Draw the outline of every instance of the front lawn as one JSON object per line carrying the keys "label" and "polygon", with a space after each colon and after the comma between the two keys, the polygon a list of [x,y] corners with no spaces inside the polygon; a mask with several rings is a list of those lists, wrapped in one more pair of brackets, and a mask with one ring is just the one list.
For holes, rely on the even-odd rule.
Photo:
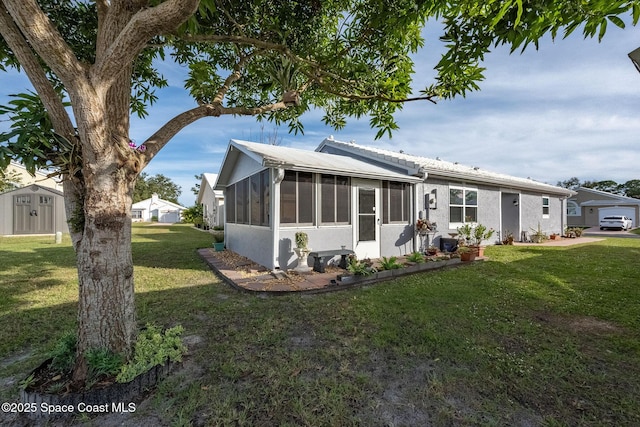
{"label": "front lawn", "polygon": [[[161,419],[166,425],[457,425],[640,425],[640,294],[637,261],[640,255],[640,241],[633,239],[610,239],[597,243],[569,247],[517,246],[488,247],[489,261],[444,271],[424,273],[360,289],[311,296],[293,295],[267,298],[233,291],[214,277],[198,258],[195,249],[211,245],[211,237],[186,226],[135,226],[133,243],[139,321],[171,326],[180,322],[188,334],[202,339],[179,371],[161,384],[150,404],[133,413],[133,423]],[[66,328],[71,328],[75,320],[76,281],[71,247],[35,238],[0,238],[0,314],[4,328],[0,332],[0,379],[3,400],[15,399],[18,380],[41,361]]]}

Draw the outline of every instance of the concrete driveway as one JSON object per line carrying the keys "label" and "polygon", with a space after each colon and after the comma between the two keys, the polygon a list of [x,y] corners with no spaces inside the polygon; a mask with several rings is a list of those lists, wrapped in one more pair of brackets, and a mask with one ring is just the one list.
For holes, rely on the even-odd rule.
{"label": "concrete driveway", "polygon": [[591,227],[583,231],[583,236],[594,237],[602,237],[631,238],[640,238],[640,235],[634,234],[627,231],[617,230],[612,230],[608,229],[602,230],[598,227]]}

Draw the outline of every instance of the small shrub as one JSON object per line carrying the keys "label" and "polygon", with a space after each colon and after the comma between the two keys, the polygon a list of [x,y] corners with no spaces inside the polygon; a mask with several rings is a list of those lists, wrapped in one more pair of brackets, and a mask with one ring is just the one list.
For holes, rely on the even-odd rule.
{"label": "small shrub", "polygon": [[295,235],[296,248],[307,248],[308,242],[308,237],[307,233],[303,232],[296,232]]}
{"label": "small shrub", "polygon": [[402,265],[397,262],[397,257],[393,256],[389,257],[391,258],[383,257],[380,261],[380,265],[383,270],[389,270],[398,269],[402,268]]}
{"label": "small shrub", "polygon": [[117,374],[123,366],[125,360],[123,356],[105,349],[91,349],[86,354],[86,358],[89,371],[89,378],[95,380],[102,376],[112,376]]}
{"label": "small shrub", "polygon": [[125,383],[131,381],[137,376],[149,370],[155,366],[162,365],[168,361],[175,362],[181,361],[182,355],[186,352],[186,348],[182,342],[181,337],[184,329],[180,326],[168,329],[162,332],[158,326],[147,324],[146,329],[140,333],[136,342],[133,356],[130,362],[122,367],[117,377],[117,382]]}
{"label": "small shrub", "polygon": [[372,263],[369,259],[362,260],[358,260],[353,254],[349,258],[349,263],[346,269],[351,273],[355,275],[359,275],[366,276],[371,275],[377,271],[372,267]]}
{"label": "small shrub", "polygon": [[75,361],[77,337],[74,331],[68,331],[60,339],[50,354],[52,360],[51,365],[52,369],[58,372],[67,372],[71,370]]}
{"label": "small shrub", "polygon": [[417,263],[421,263],[425,262],[425,258],[423,254],[419,252],[414,252],[407,256],[407,260],[411,262]]}

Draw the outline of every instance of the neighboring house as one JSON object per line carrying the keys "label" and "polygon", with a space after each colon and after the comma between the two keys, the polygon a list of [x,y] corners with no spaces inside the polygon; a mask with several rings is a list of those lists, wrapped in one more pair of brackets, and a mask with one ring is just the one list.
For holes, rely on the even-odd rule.
{"label": "neighboring house", "polygon": [[466,223],[482,224],[499,232],[494,239],[504,238],[510,232],[518,242],[525,231],[528,235],[539,227],[546,233],[562,233],[567,225],[566,216],[566,200],[576,192],[562,188],[527,179],[486,171],[478,167],[471,167],[445,161],[363,146],[357,144],[336,141],[331,137],[322,142],[316,151],[352,157],[373,164],[384,167],[402,174],[422,177],[421,184],[415,186],[413,213],[415,217],[427,219],[437,224],[437,234],[428,237],[438,246],[440,237],[446,237],[457,232],[457,228]]}
{"label": "neighboring house", "polygon": [[151,198],[143,200],[132,205],[132,222],[144,222],[157,221],[161,223],[173,223],[180,222],[181,220],[182,213],[186,208],[177,204],[159,198],[157,194],[154,193]]}
{"label": "neighboring house", "polygon": [[224,226],[224,194],[222,190],[214,190],[215,185],[218,175],[210,173],[203,173],[199,191],[196,202],[197,204],[202,206],[204,224],[210,227]]}
{"label": "neighboring house", "polygon": [[567,211],[567,218],[569,226],[598,226],[600,219],[608,215],[623,215],[632,219],[634,228],[638,226],[638,219],[640,219],[640,199],[632,198],[584,187],[579,187],[576,194],[568,200]]}
{"label": "neighboring house", "polygon": [[225,191],[225,239],[226,247],[271,269],[288,269],[296,266],[297,260],[293,250],[296,231],[305,231],[309,237],[309,247],[314,250],[338,249],[342,246],[354,250],[359,258],[395,255],[413,251],[413,225],[414,217],[410,206],[415,184],[423,180],[348,157],[231,139],[223,161],[215,189]]}
{"label": "neighboring house", "polygon": [[41,187],[50,188],[62,192],[63,188],[62,183],[55,179],[50,177],[44,172],[37,170],[35,176],[32,176],[22,164],[12,161],[6,169],[7,173],[18,177],[17,186],[22,187],[32,184],[36,184]]}
{"label": "neighboring house", "polygon": [[50,234],[61,232],[65,233],[69,232],[66,220],[63,192],[36,184],[32,184],[0,194],[0,235]]}

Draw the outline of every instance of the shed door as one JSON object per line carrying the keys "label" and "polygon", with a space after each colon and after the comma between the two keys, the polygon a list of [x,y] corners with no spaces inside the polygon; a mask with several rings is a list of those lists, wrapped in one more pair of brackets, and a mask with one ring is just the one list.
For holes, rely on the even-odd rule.
{"label": "shed door", "polygon": [[28,194],[24,194],[14,196],[14,234],[50,234],[54,232],[54,201],[53,197],[48,195]]}

